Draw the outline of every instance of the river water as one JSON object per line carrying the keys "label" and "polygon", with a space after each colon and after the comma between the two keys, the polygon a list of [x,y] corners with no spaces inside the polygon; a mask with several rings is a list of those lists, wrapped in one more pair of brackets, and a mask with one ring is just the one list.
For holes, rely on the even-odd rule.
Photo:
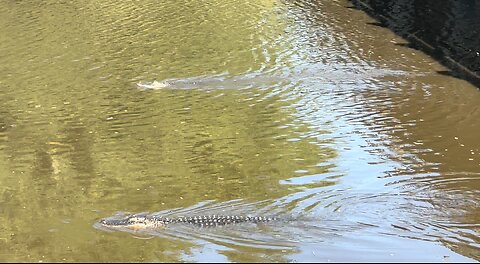
{"label": "river water", "polygon": [[[17,1],[0,1],[0,261],[228,261],[232,262],[347,261],[478,261],[480,257],[480,94],[477,87],[443,73],[447,69],[428,56],[405,45],[405,41],[353,7],[347,0],[327,1],[152,1],[87,1]],[[239,225],[217,228],[174,227],[150,233],[107,232],[96,226],[98,219],[128,212],[172,213],[187,215],[214,214],[278,215],[289,221],[256,225]]]}

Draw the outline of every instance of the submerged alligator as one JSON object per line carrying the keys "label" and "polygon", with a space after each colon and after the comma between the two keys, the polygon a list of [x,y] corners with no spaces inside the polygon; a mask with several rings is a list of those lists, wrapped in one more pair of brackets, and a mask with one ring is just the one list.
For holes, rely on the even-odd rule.
{"label": "submerged alligator", "polygon": [[[173,78],[165,79],[160,81],[156,80],[149,82],[141,81],[136,83],[136,87],[141,90],[160,90],[164,89],[183,90],[197,89],[206,90],[237,89],[252,88],[269,88],[280,85],[283,86],[287,83],[310,83],[313,85],[323,82],[331,83],[346,82],[350,83],[353,81],[382,78],[388,76],[407,76],[406,72],[397,70],[377,68],[366,68],[358,72],[344,71],[336,69],[327,70],[323,68],[314,68],[309,70],[301,69],[294,69],[291,75],[284,75],[276,76],[263,72],[249,72],[237,75],[232,75],[227,72],[219,74],[197,76],[181,78]],[[319,76],[318,72],[323,72]],[[413,74],[408,73],[409,77]]]}
{"label": "submerged alligator", "polygon": [[160,216],[130,215],[120,219],[101,219],[99,222],[101,225],[110,229],[129,229],[135,231],[166,228],[169,224],[188,224],[203,227],[210,227],[221,226],[230,224],[245,223],[263,223],[278,220],[276,217],[248,216],[239,216],[235,215],[233,216],[215,215],[171,218]]}

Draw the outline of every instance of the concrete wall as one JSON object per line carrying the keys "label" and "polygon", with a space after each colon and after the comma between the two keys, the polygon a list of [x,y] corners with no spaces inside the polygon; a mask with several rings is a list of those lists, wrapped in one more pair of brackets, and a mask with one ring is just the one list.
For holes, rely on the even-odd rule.
{"label": "concrete wall", "polygon": [[480,87],[480,0],[463,0],[459,1],[451,0],[350,0],[356,7],[365,11],[378,20],[381,26],[385,26],[409,40],[412,47],[420,49],[440,60],[452,70],[452,74],[466,79]]}

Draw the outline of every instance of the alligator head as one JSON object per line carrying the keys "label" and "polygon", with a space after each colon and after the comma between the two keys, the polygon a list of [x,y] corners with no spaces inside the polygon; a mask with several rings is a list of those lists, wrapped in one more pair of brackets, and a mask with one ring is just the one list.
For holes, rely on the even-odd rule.
{"label": "alligator head", "polygon": [[164,228],[166,225],[166,221],[160,218],[148,217],[146,216],[130,215],[120,219],[102,219],[98,222],[105,227],[112,229],[122,229],[124,228],[134,230],[140,230],[156,228]]}

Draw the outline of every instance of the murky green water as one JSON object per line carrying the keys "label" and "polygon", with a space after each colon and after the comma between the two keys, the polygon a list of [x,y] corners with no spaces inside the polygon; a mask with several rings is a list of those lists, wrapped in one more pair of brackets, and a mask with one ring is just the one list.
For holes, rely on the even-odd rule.
{"label": "murky green water", "polygon": [[[480,172],[480,95],[478,89],[461,80],[437,73],[445,69],[428,56],[398,44],[405,42],[383,28],[368,24],[373,21],[361,12],[351,9],[347,1],[155,1],[5,1],[0,1],[0,247],[0,261],[414,261],[474,261],[480,259],[479,210]],[[146,236],[119,232],[107,232],[94,227],[98,219],[122,212],[165,212],[176,207],[185,215],[216,212],[242,214],[277,214],[292,220],[282,223],[212,229],[171,229]],[[139,89],[138,84],[168,80],[174,84],[163,89]]]}

